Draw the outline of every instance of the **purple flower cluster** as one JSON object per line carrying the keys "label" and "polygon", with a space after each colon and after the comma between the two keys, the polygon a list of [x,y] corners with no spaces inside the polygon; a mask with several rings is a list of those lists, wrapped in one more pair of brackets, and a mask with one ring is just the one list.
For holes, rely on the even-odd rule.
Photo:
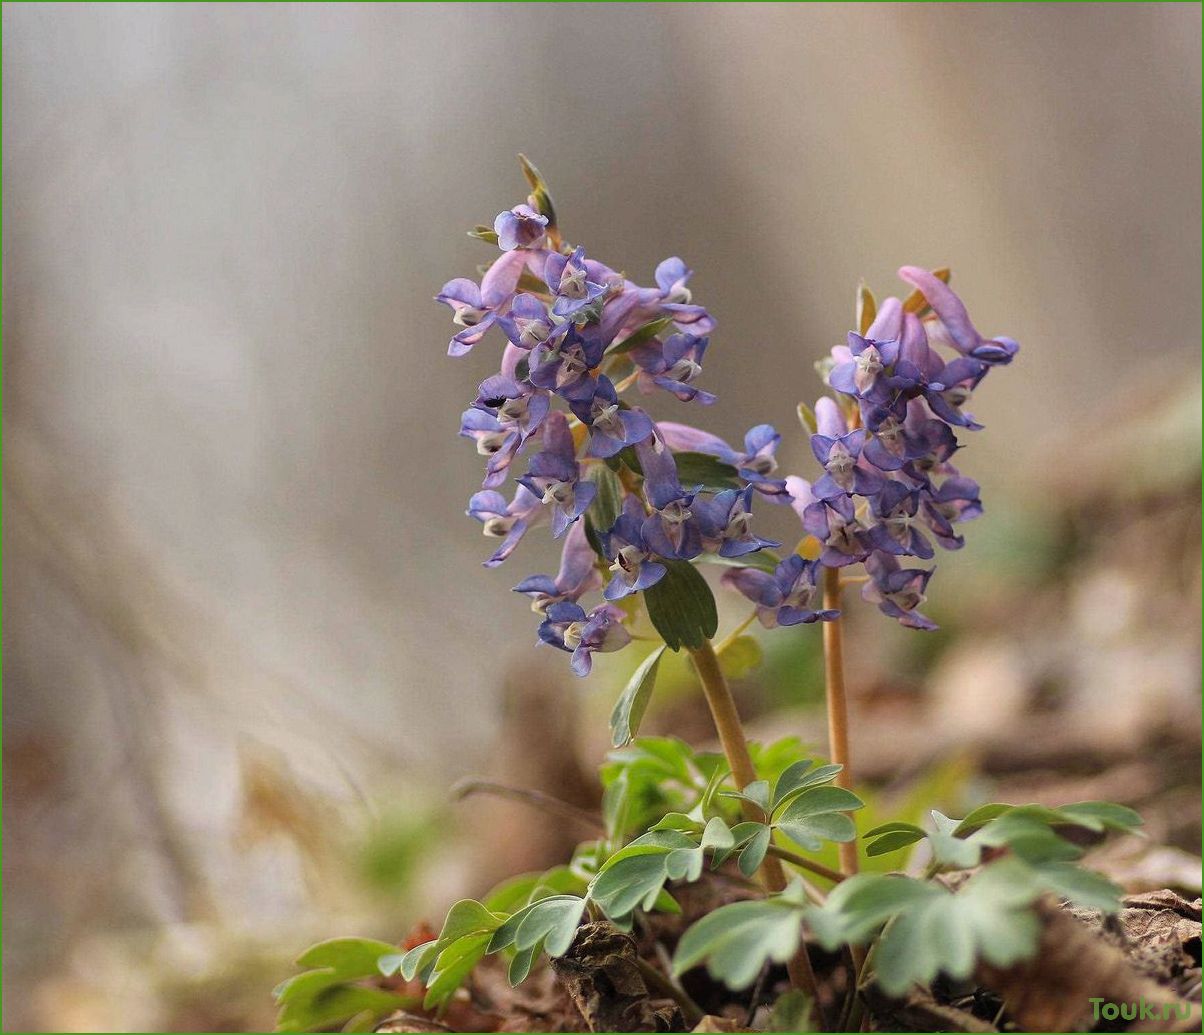
{"label": "purple flower cluster", "polygon": [[[572,669],[582,676],[590,670],[592,653],[621,649],[631,638],[624,624],[630,612],[616,603],[659,583],[673,562],[694,560],[706,551],[731,559],[780,544],[756,536],[751,525],[754,498],[789,504],[785,480],[773,478],[778,433],[766,424],[750,430],[742,450],[689,425],[656,422],[641,406],[625,398],[628,390],[706,406],[716,398],[698,384],[714,319],[690,295],[691,271],[679,257],[665,259],[654,272],[655,286],[643,287],[563,241],[536,193],[527,203],[499,214],[492,230],[500,252],[478,283],[462,278],[449,281],[435,299],[451,307],[458,330],[450,340],[449,355],[465,355],[492,334],[503,345],[499,372],[485,380],[461,421],[461,432],[486,459],[483,486],[469,501],[468,514],[481,522],[486,535],[502,540],[485,565],[503,564],[529,530],[545,520],[564,547],[558,575],[532,575],[515,587],[542,617],[539,640],[572,654]],[[676,454],[706,454],[733,470],[729,486],[682,485]],[[783,588],[781,624],[817,620],[798,589]],[[600,473],[619,489],[617,516],[598,500]],[[588,610],[578,601],[601,588],[604,601]],[[500,490],[509,481],[516,485],[509,500]],[[525,473],[515,477],[520,458],[525,458]]]}
{"label": "purple flower cluster", "polygon": [[[934,557],[933,542],[945,549],[958,549],[965,543],[956,526],[983,513],[977,482],[962,476],[950,461],[959,446],[955,430],[973,431],[982,428],[965,409],[973,391],[993,367],[1010,363],[1019,347],[1011,338],[984,339],[974,327],[962,302],[941,276],[916,267],[902,267],[898,275],[916,290],[907,300],[887,298],[863,334],[849,332],[847,345],[833,348],[826,378],[837,398],[824,397],[816,404],[811,448],[824,473],[813,483],[794,476],[784,482],[806,532],[818,542],[818,564],[834,568],[862,563],[868,576],[862,596],[909,629],[932,630],[936,625],[920,611],[932,570],[911,565]],[[773,624],[777,602],[814,598],[814,578],[779,570],[771,586],[761,571],[745,570],[729,573],[726,580],[756,602],[763,622]],[[944,359],[936,346],[949,349],[953,354]]]}
{"label": "purple flower cluster", "polygon": [[[820,366],[834,395],[819,400],[812,416],[811,448],[823,471],[815,481],[778,476],[775,454],[781,436],[767,423],[751,428],[739,448],[689,424],[654,420],[628,393],[708,406],[716,397],[699,383],[714,321],[687,287],[693,273],[679,257],[666,258],[655,270],[653,286],[642,286],[562,240],[545,186],[526,162],[532,196],[473,234],[496,243],[500,253],[477,282],[459,277],[447,283],[435,299],[449,306],[458,329],[449,343],[450,356],[466,355],[491,333],[501,347],[500,370],[482,382],[459,430],[486,459],[484,480],[466,511],[499,543],[485,565],[505,563],[529,530],[546,521],[564,549],[557,575],[531,575],[515,587],[541,617],[539,640],[571,654],[573,671],[588,674],[594,652],[619,650],[629,642],[633,596],[656,586],[679,566],[709,554],[728,566],[722,581],[751,600],[764,627],[790,626],[834,619],[840,612],[823,607],[822,574],[859,563],[867,572],[862,596],[908,628],[936,628],[921,611],[936,546],[957,550],[964,542],[956,527],[982,513],[978,485],[952,466],[959,430],[980,430],[966,404],[991,368],[1009,363],[1019,349],[1013,339],[982,337],[943,274],[905,266],[898,273],[915,290],[875,308],[869,295],[861,327]],[[755,534],[752,513],[755,500],[792,505],[806,532],[797,550],[781,560],[766,551],[781,545]],[[600,589],[602,601],[587,609],[581,599]]]}

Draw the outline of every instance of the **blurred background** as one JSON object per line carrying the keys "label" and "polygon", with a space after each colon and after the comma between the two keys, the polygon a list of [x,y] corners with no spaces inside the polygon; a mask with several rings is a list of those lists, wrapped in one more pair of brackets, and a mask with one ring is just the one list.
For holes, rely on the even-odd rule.
{"label": "blurred background", "polygon": [[[4,656],[4,1027],[14,1031],[257,1030],[272,1025],[271,989],[306,943],[340,933],[400,940],[413,923],[508,873],[556,862],[574,834],[513,803],[448,801],[455,780],[477,774],[590,803],[612,698],[637,658],[616,656],[582,682],[550,651],[533,651],[534,617],[509,588],[528,572],[555,570],[552,545],[533,541],[499,571],[479,567],[491,547],[462,509],[481,476],[473,447],[456,437],[459,414],[493,366],[490,351],[448,360],[449,318],[430,296],[490,256],[463,232],[526,196],[514,155],[524,150],[549,178],[566,235],[642,282],[665,255],[681,254],[698,271],[691,287],[719,321],[704,379],[721,397],[707,419],[729,438],[764,420],[785,431],[784,468],[812,471],[794,405],[820,391],[812,362],[845,336],[859,279],[890,295],[899,264],[948,265],[980,329],[1020,340],[1020,361],[988,380],[973,409],[988,428],[961,455],[988,506],[962,553],[942,556],[929,607],[943,631],[919,637],[857,607],[853,617],[854,759],[875,793],[901,800],[924,784],[939,801],[1115,799],[1142,809],[1151,839],[1107,861],[1129,887],[1199,887],[1200,9],[1198,5],[472,4],[404,5],[6,5],[3,10]],[[738,688],[755,732],[822,743],[816,630],[764,636],[768,665]],[[684,670],[651,712],[647,728],[705,741]],[[689,419],[660,399],[657,416]],[[728,600],[722,629],[744,612]],[[766,521],[785,537],[789,514]]]}

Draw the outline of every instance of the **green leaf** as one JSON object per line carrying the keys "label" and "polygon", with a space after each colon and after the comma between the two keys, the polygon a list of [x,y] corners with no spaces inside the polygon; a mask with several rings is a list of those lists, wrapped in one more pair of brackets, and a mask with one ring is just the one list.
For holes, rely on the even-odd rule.
{"label": "green leaf", "polygon": [[791,765],[780,775],[775,783],[772,799],[772,807],[775,811],[797,794],[810,787],[830,782],[844,767],[840,764],[832,763],[816,766],[810,759],[805,759]]}
{"label": "green leaf", "polygon": [[981,855],[981,845],[956,837],[958,824],[935,809],[930,811],[936,828],[929,836],[934,862],[941,866],[959,869],[966,869],[978,865]]}
{"label": "green leaf", "polygon": [[718,616],[714,598],[706,579],[687,561],[665,559],[668,574],[644,592],[645,604],[652,623],[669,648],[676,651],[683,647],[698,649],[717,631]]}
{"label": "green leaf", "polygon": [[[416,946],[403,954],[397,962],[396,972],[408,981],[420,976],[424,983],[441,949],[436,939]],[[388,956],[382,956],[381,960],[391,959],[392,953]]]}
{"label": "green leaf", "polygon": [[402,952],[392,952],[379,957],[377,963],[377,967],[382,976],[390,976],[399,972],[406,953]]}
{"label": "green leaf", "polygon": [[374,939],[352,938],[337,938],[317,943],[306,950],[295,960],[298,966],[309,968],[328,968],[338,977],[349,978],[371,975],[377,973],[377,961],[381,955],[396,952],[396,946]]}
{"label": "green leaf", "polygon": [[652,908],[667,879],[666,862],[668,850],[646,846],[649,851],[624,857],[600,872],[591,886],[590,897],[610,918],[623,916],[641,907],[647,911]]}
{"label": "green leaf", "polygon": [[741,851],[738,860],[738,864],[741,871],[746,877],[752,877],[760,866],[764,859],[770,843],[772,832],[768,826],[762,826],[760,830],[752,837]]}
{"label": "green leaf", "polygon": [[739,488],[741,484],[737,469],[708,453],[689,451],[682,451],[674,454],[679,480],[683,486],[693,486],[701,484],[704,488],[719,491],[726,489]]}
{"label": "green leaf", "polygon": [[742,901],[721,907],[705,916],[685,932],[678,944],[674,960],[674,974],[679,975],[704,961],[711,976],[733,989],[743,989],[752,984],[767,961],[786,963],[797,950],[801,935],[800,913],[796,908],[774,900]]}
{"label": "green leaf", "polygon": [[524,915],[516,930],[513,946],[521,952],[543,944],[548,955],[554,957],[562,956],[568,949],[574,939],[586,902],[584,898],[573,896],[554,896],[535,903],[524,910]]}
{"label": "green leaf", "polygon": [[515,987],[523,982],[529,974],[534,962],[540,951],[541,946],[535,945],[525,950],[516,952],[509,965],[507,975],[510,986]]}
{"label": "green leaf", "polygon": [[761,831],[769,829],[764,824],[753,821],[744,821],[731,828],[732,844],[728,846],[715,846],[713,861],[713,867],[718,869],[732,854],[748,845],[753,838],[761,836]]}
{"label": "green leaf", "polygon": [[1055,811],[1065,818],[1078,825],[1094,831],[1101,831],[1107,829],[1122,832],[1132,832],[1144,822],[1136,811],[1121,805],[1100,801],[1085,801],[1058,807]]}
{"label": "green leaf", "polygon": [[704,850],[700,847],[685,849],[677,849],[669,853],[665,861],[665,871],[669,880],[686,880],[692,882],[698,880],[702,872],[704,861]]}
{"label": "green leaf", "polygon": [[673,830],[691,832],[696,832],[701,826],[700,821],[696,820],[689,815],[678,812],[670,812],[665,815],[650,829],[654,831],[665,830]]}
{"label": "green leaf", "polygon": [[820,851],[823,841],[849,842],[857,836],[854,821],[844,813],[864,807],[861,799],[851,791],[836,786],[816,786],[807,788],[790,800],[774,824],[789,838],[809,851]]}
{"label": "green leaf", "polygon": [[506,918],[489,910],[480,902],[470,899],[458,900],[450,909],[437,941],[440,945],[444,946],[466,935],[481,932],[491,932],[500,926]]}
{"label": "green leaf", "polygon": [[714,817],[707,823],[700,840],[700,846],[704,849],[726,849],[734,846],[735,840],[733,833],[720,817]]}
{"label": "green leaf", "polygon": [[768,814],[769,810],[769,800],[770,790],[768,780],[755,780],[745,785],[742,790],[726,790],[721,792],[721,796],[735,798],[745,801],[753,805],[762,812]]}
{"label": "green leaf", "polygon": [[869,842],[865,853],[871,857],[881,856],[916,843],[928,836],[924,829],[913,824],[895,821],[886,823],[867,831],[862,837]]}
{"label": "green leaf", "polygon": [[447,1002],[486,953],[492,935],[488,930],[477,933],[469,934],[452,941],[439,955],[429,980],[423,1005],[427,1010]]}
{"label": "green leaf", "polygon": [[497,246],[499,239],[497,233],[490,227],[482,224],[478,224],[468,231],[466,235]]}
{"label": "green leaf", "polygon": [[615,705],[610,718],[612,741],[613,747],[622,747],[632,740],[639,728],[655,685],[658,666],[665,649],[662,645],[651,652],[636,669]]}
{"label": "green leaf", "polygon": [[885,833],[868,844],[866,848],[866,854],[871,857],[877,857],[912,845],[923,839],[926,835],[922,830],[916,831],[904,831],[900,830]]}
{"label": "green leaf", "polygon": [[1046,890],[1060,898],[1068,900],[1082,909],[1097,910],[1107,913],[1115,913],[1120,907],[1121,889],[1106,877],[1068,862],[1049,862],[1033,866],[1037,879]]}
{"label": "green leaf", "polygon": [[911,903],[887,926],[878,943],[875,959],[877,977],[887,995],[901,996],[913,983],[926,984],[942,972],[957,980],[969,977],[980,959],[1002,968],[1031,956],[1037,947],[1041,924],[1029,906],[1042,891],[1023,862],[1009,859],[992,864],[970,879],[955,896],[932,885],[935,893]]}
{"label": "green leaf", "polygon": [[605,557],[600,536],[611,529],[621,513],[623,494],[622,486],[614,472],[604,464],[597,463],[589,465],[585,478],[597,486],[597,491],[584,515],[586,539],[599,557]]}
{"label": "green leaf", "polygon": [[988,822],[1013,809],[1013,805],[1001,803],[989,803],[972,810],[967,816],[959,822],[954,830],[955,836],[962,836],[970,833],[984,825]]}
{"label": "green leaf", "polygon": [[966,840],[969,845],[991,847],[1007,847],[1014,854],[1031,862],[1061,861],[1075,859],[1082,855],[1082,848],[1062,838],[1048,825],[1046,817],[1028,812],[1028,806],[1012,810],[987,824]]}
{"label": "green leaf", "polygon": [[831,952],[846,943],[862,943],[883,924],[914,902],[941,892],[939,888],[907,877],[895,875],[862,873],[846,879],[835,887],[822,905],[808,907],[806,915],[808,926],[822,945]]}
{"label": "green leaf", "polygon": [[282,983],[274,992],[281,1007],[277,1022],[278,1030],[299,1031],[327,1028],[339,1024],[362,1013],[370,1013],[373,1020],[405,1005],[413,1005],[412,997],[349,983],[379,975],[378,962],[385,956],[397,957],[396,946],[375,939],[339,938],[319,943],[306,950],[297,960],[298,965],[312,968]]}
{"label": "green leaf", "polygon": [[277,1018],[277,1030],[290,1032],[325,1030],[338,1025],[364,1012],[370,1012],[375,1021],[398,1009],[416,1005],[415,998],[378,989],[348,984],[340,984],[322,991],[311,999],[297,999],[283,1005]]}
{"label": "green leaf", "polygon": [[638,328],[626,337],[610,346],[606,351],[607,356],[624,354],[637,346],[650,341],[673,323],[673,317],[665,317],[645,324]]}
{"label": "green leaf", "polygon": [[797,407],[797,412],[800,422],[804,429],[809,435],[813,435],[817,433],[817,420],[814,412],[810,406],[803,402],[800,402]]}
{"label": "green leaf", "polygon": [[740,679],[760,666],[765,657],[759,639],[746,633],[724,643],[717,653],[721,667],[726,677],[731,680]]}

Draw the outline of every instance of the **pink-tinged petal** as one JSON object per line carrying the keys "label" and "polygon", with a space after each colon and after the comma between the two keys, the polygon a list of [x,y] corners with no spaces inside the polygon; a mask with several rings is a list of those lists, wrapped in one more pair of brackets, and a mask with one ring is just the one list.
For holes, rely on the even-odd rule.
{"label": "pink-tinged petal", "polygon": [[502,254],[491,266],[484,276],[481,283],[481,295],[482,305],[487,308],[495,308],[506,302],[515,291],[520,277],[527,260],[527,254],[519,248]]}
{"label": "pink-tinged petal", "polygon": [[839,438],[846,434],[848,429],[843,415],[837,403],[831,397],[825,396],[816,401],[815,412],[818,434],[831,438]]}
{"label": "pink-tinged petal", "polygon": [[567,458],[571,461],[575,454],[575,447],[565,414],[561,411],[552,411],[548,415],[544,425],[543,438],[543,447],[545,451]]}
{"label": "pink-tinged petal", "polygon": [[665,442],[673,451],[686,451],[707,453],[721,458],[736,455],[729,445],[718,437],[700,429],[680,423],[662,421],[657,424]]}
{"label": "pink-tinged petal", "polygon": [[481,304],[480,288],[475,282],[466,278],[455,278],[445,284],[439,294],[435,296],[435,300],[448,305],[456,311],[466,308],[478,308]]}
{"label": "pink-tinged petal", "polygon": [[574,522],[565,538],[559,571],[556,577],[556,584],[560,591],[575,597],[601,585],[602,579],[595,565],[595,555],[586,537],[584,522]]}
{"label": "pink-tinged petal", "polygon": [[964,353],[969,353],[981,343],[982,339],[970,320],[967,310],[961,300],[945,283],[928,271],[918,267],[904,266],[897,271],[900,278],[920,290],[948,332],[955,348]]}
{"label": "pink-tinged petal", "polygon": [[898,340],[902,332],[902,324],[903,310],[901,301],[895,297],[889,297],[883,301],[877,312],[875,318],[865,333],[865,337],[878,341]]}
{"label": "pink-tinged petal", "polygon": [[529,358],[529,352],[509,342],[504,349],[501,362],[501,373],[509,377],[517,380],[517,368],[520,361]]}
{"label": "pink-tinged petal", "polygon": [[802,521],[806,507],[815,501],[812,491],[811,483],[802,477],[790,475],[785,479],[786,489],[791,498],[791,506]]}
{"label": "pink-tinged petal", "polygon": [[930,347],[924,324],[913,312],[904,314],[900,359],[913,364],[926,378],[931,379],[940,373],[944,362]]}

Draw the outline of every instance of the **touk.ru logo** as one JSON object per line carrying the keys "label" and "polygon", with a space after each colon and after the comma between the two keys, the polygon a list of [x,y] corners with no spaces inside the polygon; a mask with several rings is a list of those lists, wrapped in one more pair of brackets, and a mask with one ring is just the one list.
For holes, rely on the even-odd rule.
{"label": "touk.ru logo", "polygon": [[1101,997],[1093,997],[1088,1000],[1093,1006],[1093,1017],[1094,1021],[1122,1019],[1128,1021],[1139,1020],[1169,1019],[1174,1016],[1185,1019],[1190,1015],[1191,1005],[1185,1002],[1147,1002],[1144,997],[1135,1002],[1110,1002]]}

